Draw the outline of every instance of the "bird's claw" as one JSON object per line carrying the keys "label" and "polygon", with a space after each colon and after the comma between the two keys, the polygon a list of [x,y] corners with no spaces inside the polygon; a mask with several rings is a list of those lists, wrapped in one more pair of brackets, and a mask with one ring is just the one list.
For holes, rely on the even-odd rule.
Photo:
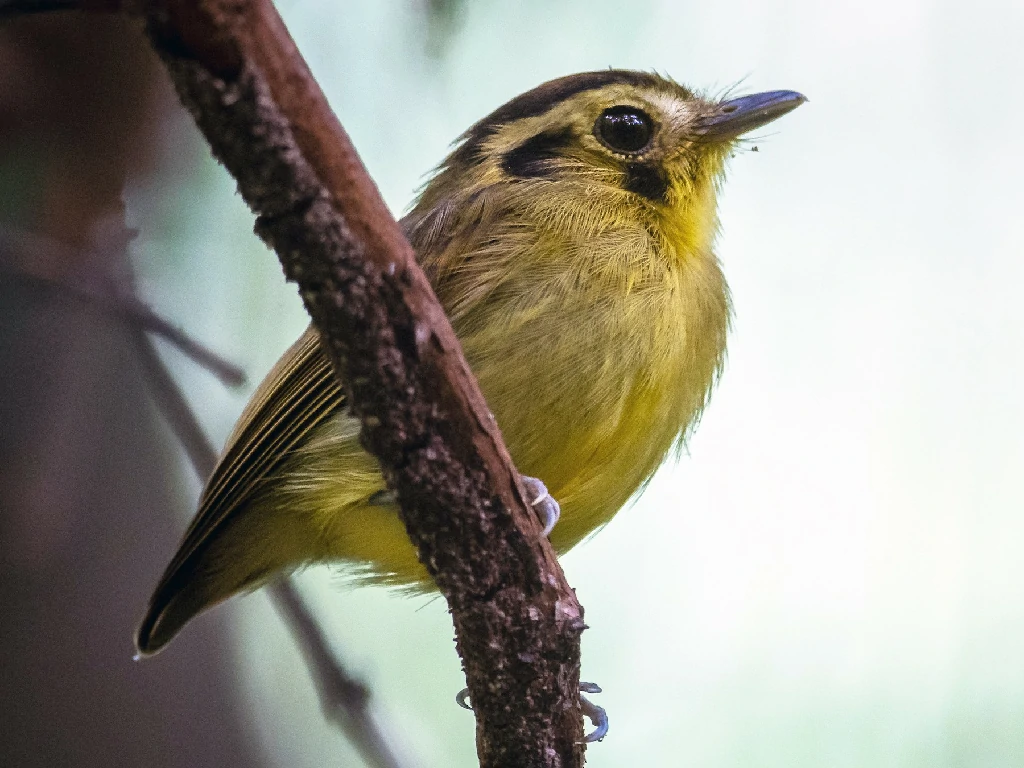
{"label": "bird's claw", "polygon": [[561,513],[559,504],[551,495],[542,481],[534,477],[523,476],[522,481],[533,500],[528,503],[536,510],[544,525],[542,536],[546,538],[551,533],[558,521]]}
{"label": "bird's claw", "polygon": [[[607,735],[609,728],[609,719],[605,709],[587,699],[582,693],[590,693],[595,694],[601,692],[601,688],[596,684],[588,682],[581,682],[579,687],[582,713],[594,724],[595,730],[585,736],[582,743],[592,743],[601,741]],[[469,689],[465,688],[457,694],[456,699],[457,704],[464,709],[473,710],[469,700]]]}
{"label": "bird's claw", "polygon": [[601,689],[597,684],[586,682],[580,682],[580,695],[582,713],[593,723],[595,729],[584,737],[583,743],[601,742],[607,734],[609,729],[609,719],[605,709],[586,698],[582,693],[600,693]]}

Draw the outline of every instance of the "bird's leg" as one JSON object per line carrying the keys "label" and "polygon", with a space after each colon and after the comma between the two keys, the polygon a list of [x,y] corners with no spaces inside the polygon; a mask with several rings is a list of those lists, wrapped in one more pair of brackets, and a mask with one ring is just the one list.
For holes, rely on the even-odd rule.
{"label": "bird's leg", "polygon": [[[529,504],[535,509],[544,525],[542,534],[545,538],[550,534],[560,518],[560,507],[557,501],[551,496],[543,482],[536,478],[522,476],[522,481],[529,494]],[[398,503],[396,491],[389,489],[376,492],[369,497],[368,503],[373,506],[388,506]]]}
{"label": "bird's leg", "polygon": [[[597,684],[586,682],[581,682],[579,688],[581,692],[580,700],[582,713],[594,724],[595,730],[584,737],[583,743],[599,742],[607,735],[609,728],[609,720],[606,710],[585,697],[582,693],[600,693],[601,689]],[[456,695],[456,701],[460,707],[469,710],[473,710],[469,700],[469,689],[465,688]]]}
{"label": "bird's leg", "polygon": [[596,683],[580,682],[580,695],[582,713],[594,724],[595,730],[585,736],[584,743],[600,742],[607,735],[609,728],[609,719],[605,709],[586,698],[582,693],[600,693],[601,689]]}
{"label": "bird's leg", "polygon": [[521,478],[531,498],[528,503],[536,510],[544,525],[542,536],[547,537],[552,531],[560,518],[560,507],[558,503],[550,494],[543,482],[537,478],[522,476]]}

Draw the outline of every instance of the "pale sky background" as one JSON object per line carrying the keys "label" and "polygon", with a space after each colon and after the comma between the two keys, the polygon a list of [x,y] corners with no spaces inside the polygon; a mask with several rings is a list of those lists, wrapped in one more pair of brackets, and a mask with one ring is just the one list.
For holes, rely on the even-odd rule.
{"label": "pale sky background", "polygon": [[[719,250],[736,306],[728,368],[685,458],[662,470],[641,500],[562,561],[586,611],[582,677],[602,684],[612,733],[588,751],[588,766],[855,767],[1024,766],[1024,335],[1024,195],[1023,4],[1016,2],[676,2],[471,2],[444,55],[432,59],[424,53],[423,16],[409,0],[364,2],[281,2],[285,19],[396,215],[404,212],[422,178],[462,130],[507,99],[554,76],[609,66],[658,70],[695,87],[801,90],[810,102],[761,132],[756,153],[738,153],[722,196]],[[295,290],[284,282],[276,260],[251,234],[251,220],[223,171],[208,160],[176,201],[141,188],[132,200],[136,218],[165,220],[139,248],[146,292],[159,309],[259,378],[306,324]],[[463,682],[443,601],[400,599],[381,590],[345,590],[326,568],[303,576],[341,653],[375,690],[380,712],[423,767],[475,766],[473,717],[453,704]],[[252,733],[281,766],[358,766],[358,757],[322,719],[305,670],[265,596],[255,595],[221,608],[238,614],[237,661],[250,707]],[[246,401],[173,359],[209,431],[221,442]],[[183,467],[182,524],[192,514],[199,488]]]}

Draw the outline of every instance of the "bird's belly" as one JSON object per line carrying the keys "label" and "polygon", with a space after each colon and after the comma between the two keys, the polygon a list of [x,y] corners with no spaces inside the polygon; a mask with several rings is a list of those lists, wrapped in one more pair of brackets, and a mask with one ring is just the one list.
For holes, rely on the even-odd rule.
{"label": "bird's belly", "polygon": [[[665,351],[637,342],[635,326],[623,329],[598,322],[582,326],[593,329],[589,339],[580,339],[581,334],[551,332],[564,326],[540,320],[541,334],[520,326],[517,333],[504,335],[521,341],[501,343],[500,339],[469,339],[464,347],[518,470],[545,483],[562,508],[562,516],[550,538],[557,551],[564,552],[610,520],[656,470],[693,415],[686,381],[680,381],[675,371],[683,364],[666,356]],[[480,359],[475,354],[480,345],[490,350],[501,349],[503,353]],[[622,337],[629,332],[635,336],[627,342]]]}
{"label": "bird's belly", "polygon": [[[665,393],[642,384],[622,382],[620,397],[595,399],[593,387],[566,388],[558,398],[549,396],[531,403],[529,386],[512,395],[505,389],[487,391],[487,369],[480,378],[518,471],[542,480],[559,503],[563,513],[550,538],[557,552],[565,552],[612,518],[657,468],[681,428],[666,421]],[[316,441],[324,448],[307,458],[306,467],[317,466],[294,497],[307,511],[317,543],[315,561],[341,562],[357,577],[370,582],[424,589],[432,587],[431,581],[408,538],[395,505],[368,502],[375,492],[385,488],[374,459],[360,448],[355,438],[359,426],[348,413],[339,414],[320,429],[334,436]],[[318,478],[314,492],[308,483],[310,476]]]}
{"label": "bird's belly", "polygon": [[571,423],[551,424],[547,445],[541,446],[533,439],[527,439],[522,446],[514,428],[505,435],[518,470],[541,479],[561,506],[562,517],[551,535],[552,544],[559,553],[565,552],[612,519],[657,469],[677,438],[683,425],[671,419],[671,408],[665,407],[666,394],[635,383],[625,386],[619,402],[578,407]]}
{"label": "bird's belly", "polygon": [[[543,481],[560,505],[563,513],[550,538],[556,550],[563,553],[609,521],[653,474],[702,406],[718,357],[709,355],[707,365],[693,367],[694,352],[683,344],[685,330],[659,335],[660,346],[637,338],[637,322],[622,323],[618,318],[576,319],[592,333],[567,332],[565,322],[554,322],[540,312],[526,322],[504,323],[492,318],[475,334],[461,334],[464,350],[496,419],[518,471]],[[385,484],[375,472],[373,487],[363,482],[358,503],[325,504],[316,512],[325,547],[322,558],[363,565],[373,581],[426,588],[431,583],[405,533],[395,506],[368,505],[366,499]],[[317,475],[339,485],[337,489],[324,489],[321,500],[351,498],[352,467],[339,471],[337,454],[320,456],[325,468]],[[332,429],[344,428],[353,438],[345,443],[356,449],[356,425],[347,414],[338,416]],[[375,467],[375,459],[357,449],[364,461]],[[679,341],[675,346],[665,343],[665,337]],[[357,458],[347,451],[347,462]]]}

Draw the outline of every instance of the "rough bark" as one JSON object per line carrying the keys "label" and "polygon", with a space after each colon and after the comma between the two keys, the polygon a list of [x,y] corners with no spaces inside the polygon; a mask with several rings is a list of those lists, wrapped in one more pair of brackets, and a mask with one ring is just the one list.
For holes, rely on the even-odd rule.
{"label": "rough bark", "polygon": [[295,282],[362,425],[362,442],[379,460],[389,485],[398,492],[403,519],[421,558],[449,603],[477,721],[478,752],[482,766],[578,766],[584,761],[579,703],[579,637],[584,628],[581,610],[528,504],[499,432],[427,279],[269,0],[154,0],[144,9],[148,32],[182,99],[257,217],[256,232],[278,253],[287,277]]}

